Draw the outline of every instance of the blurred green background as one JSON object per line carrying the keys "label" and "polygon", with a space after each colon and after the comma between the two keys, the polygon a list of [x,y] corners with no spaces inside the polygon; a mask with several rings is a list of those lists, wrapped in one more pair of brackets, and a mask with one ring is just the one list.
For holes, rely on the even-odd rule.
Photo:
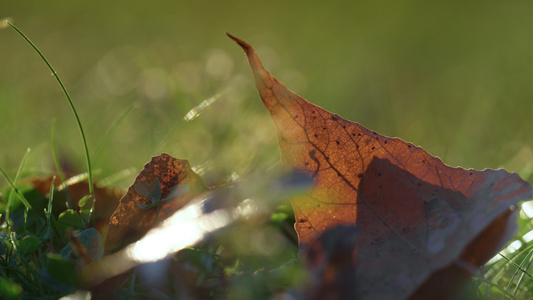
{"label": "blurred green background", "polygon": [[[176,157],[188,159],[209,181],[216,182],[232,177],[263,171],[279,163],[275,129],[257,94],[247,62],[241,49],[225,36],[226,31],[250,43],[262,58],[265,66],[292,90],[326,109],[388,136],[396,136],[420,146],[450,165],[477,169],[505,167],[532,181],[533,163],[533,83],[532,1],[321,1],[151,1],[4,1],[0,1],[0,18],[10,17],[17,26],[34,41],[56,69],[70,93],[84,125],[97,179],[134,167],[137,171],[154,155],[167,152]],[[63,159],[78,173],[85,170],[81,139],[73,117],[57,83],[38,56],[11,28],[0,30],[0,165],[13,175],[27,147],[33,148],[27,168],[37,173],[53,171],[49,138],[52,120],[56,118],[56,145]],[[212,104],[190,121],[183,119],[204,101]],[[119,184],[127,186],[132,182],[135,172],[131,172]]]}

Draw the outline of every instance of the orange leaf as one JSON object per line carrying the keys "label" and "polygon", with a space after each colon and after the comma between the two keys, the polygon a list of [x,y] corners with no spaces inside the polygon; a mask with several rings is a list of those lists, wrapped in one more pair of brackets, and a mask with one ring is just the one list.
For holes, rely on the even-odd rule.
{"label": "orange leaf", "polygon": [[111,218],[105,244],[106,253],[114,252],[124,246],[139,239],[153,227],[187,204],[191,199],[204,192],[206,188],[200,176],[192,171],[187,160],[179,160],[165,153],[159,156],[153,157],[151,161],[146,164],[144,168],[136,178],[134,184],[130,186],[126,195],[121,199],[118,207]]}
{"label": "orange leaf", "polygon": [[[510,212],[516,203],[531,197],[532,187],[518,176],[500,169],[479,171],[449,167],[422,149],[400,139],[386,137],[340,117],[310,103],[288,89],[264,69],[260,60],[249,44],[227,34],[244,49],[250,63],[260,95],[277,128],[283,164],[288,167],[306,172],[314,177],[314,187],[310,193],[291,200],[296,220],[295,228],[298,233],[300,246],[304,249],[326,230],[345,224],[356,226],[358,230],[354,261],[356,290],[359,297],[381,299],[403,299],[412,294],[429,276],[446,267],[457,266],[470,272],[487,261],[512,235],[516,226],[516,211]],[[490,231],[499,228],[496,236],[483,233],[487,227]],[[490,226],[496,220],[498,226]]]}

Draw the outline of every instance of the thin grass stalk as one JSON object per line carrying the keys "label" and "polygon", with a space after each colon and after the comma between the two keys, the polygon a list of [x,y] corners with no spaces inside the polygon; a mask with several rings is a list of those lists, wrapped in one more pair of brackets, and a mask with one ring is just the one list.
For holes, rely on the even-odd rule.
{"label": "thin grass stalk", "polygon": [[138,103],[134,101],[130,106],[105,132],[102,136],[97,144],[96,148],[93,153],[93,159],[94,157],[93,163],[96,165],[105,144],[105,142],[114,131],[130,116],[134,109],[138,107]]}
{"label": "thin grass stalk", "polygon": [[[0,166],[0,173],[2,173],[2,175],[14,192],[19,196],[21,201],[28,209],[32,209],[32,207],[28,200],[25,197],[16,186],[4,170]],[[7,210],[6,213],[6,219],[8,219],[9,213],[8,215],[9,210]],[[8,206],[9,208],[9,203]]]}
{"label": "thin grass stalk", "polygon": [[523,272],[531,278],[533,278],[533,276],[530,274],[520,266],[510,259],[506,257],[505,256],[500,254],[502,257],[515,267]]}
{"label": "thin grass stalk", "polygon": [[[510,259],[503,255],[503,254],[499,253],[498,255],[500,255],[505,261],[504,263],[502,260],[501,266],[497,268],[495,266],[491,267],[491,272],[493,269],[496,274],[492,277],[494,279],[490,280],[494,283],[497,283],[501,277],[503,277],[504,273],[507,271],[510,266],[510,265],[514,265],[518,266],[512,261],[517,259],[516,255],[514,256]],[[521,251],[524,252],[533,249],[533,243],[530,244]]]}
{"label": "thin grass stalk", "polygon": [[54,249],[53,236],[53,230],[51,220],[52,207],[54,192],[54,188],[55,176],[52,177],[52,182],[50,188],[49,198],[46,216],[47,220],[47,228],[49,236],[51,249]]}
{"label": "thin grass stalk", "polygon": [[[520,267],[516,269],[513,275],[510,279],[508,284],[506,288],[506,290],[508,290],[510,286],[513,282],[516,276],[521,269],[522,271],[522,267],[529,256],[533,251],[533,249],[531,250],[530,250],[522,261],[519,266]],[[517,253],[516,256],[517,256],[521,253]],[[515,294],[516,292],[516,287],[515,289]]]}
{"label": "thin grass stalk", "polygon": [[[52,154],[53,159],[55,167],[62,185],[66,180],[66,176],[65,176],[61,166],[60,161],[55,145],[55,119],[53,119],[51,127],[50,142]],[[73,206],[69,191],[69,189],[68,185],[65,185],[65,191],[67,202],[67,206],[69,209],[73,209]],[[55,180],[52,180],[52,187],[54,184]]]}
{"label": "thin grass stalk", "polygon": [[[22,159],[14,179],[12,183],[5,172],[0,167],[0,171],[4,174],[3,175],[10,185],[13,191],[15,191],[19,196],[22,195],[18,190],[17,186],[19,181],[25,165],[27,161],[29,153],[32,151],[28,148],[25,153]],[[13,204],[14,193],[10,193],[10,194],[7,200],[6,215],[6,221],[9,226],[10,220],[10,209]],[[31,209],[31,204],[23,196],[20,198],[27,209]]]}
{"label": "thin grass stalk", "polygon": [[68,102],[76,120],[81,136],[83,144],[85,154],[88,173],[89,192],[91,195],[94,194],[94,190],[92,178],[92,172],[89,153],[88,149],[85,135],[80,119],[69,94],[59,77],[54,69],[42,53],[31,40],[14,25],[10,21],[6,21],[8,25],[16,31],[37,53],[45,63],[50,70],[60,86]]}
{"label": "thin grass stalk", "polygon": [[[533,255],[531,255],[533,252],[533,250],[531,250],[526,256],[523,261],[521,265],[522,266],[525,261],[529,258],[528,264],[526,265],[525,269],[527,272],[527,270],[531,264],[531,263],[533,259]],[[516,296],[518,289],[524,279],[525,275],[525,273],[522,273],[517,283],[516,284],[513,294],[514,295]]]}

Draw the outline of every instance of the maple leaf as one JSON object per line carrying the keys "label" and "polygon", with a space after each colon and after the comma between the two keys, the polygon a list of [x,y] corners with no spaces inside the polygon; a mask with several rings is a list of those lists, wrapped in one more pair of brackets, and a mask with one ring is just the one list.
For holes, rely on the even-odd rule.
{"label": "maple leaf", "polygon": [[144,167],[119,203],[118,207],[111,217],[105,243],[106,253],[111,253],[132,242],[136,241],[145,234],[154,226],[173,214],[184,206],[192,199],[207,189],[199,175],[192,171],[188,161],[177,159],[168,154],[164,153],[153,158]]}
{"label": "maple leaf", "polygon": [[[427,286],[434,286],[458,274],[469,274],[492,257],[513,234],[516,227],[516,203],[531,197],[532,187],[517,175],[501,170],[468,170],[448,166],[422,149],[400,139],[386,137],[340,117],[310,103],[288,89],[263,68],[261,61],[249,44],[228,34],[245,51],[252,69],[259,93],[276,126],[283,164],[290,168],[306,172],[314,178],[314,187],[309,193],[291,199],[296,219],[295,228],[298,234],[301,250],[305,251],[323,232],[341,225],[351,225],[357,227],[357,242],[352,249],[356,255],[353,261],[355,290],[358,298],[387,299],[404,299],[412,295],[423,297],[427,295]],[[438,289],[429,289],[429,294],[437,295]]]}

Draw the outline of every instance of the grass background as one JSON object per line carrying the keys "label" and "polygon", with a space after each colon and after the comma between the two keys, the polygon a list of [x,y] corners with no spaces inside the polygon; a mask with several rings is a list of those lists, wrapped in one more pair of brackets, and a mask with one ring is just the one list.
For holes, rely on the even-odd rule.
{"label": "grass background", "polygon": [[[439,2],[418,0],[357,2],[335,1],[311,3],[307,1],[112,1],[1,1],[0,18],[11,17],[16,25],[33,40],[54,66],[71,94],[85,129],[97,179],[133,167],[139,170],[150,157],[164,151],[176,157],[189,159],[212,183],[231,176],[263,171],[279,162],[275,129],[257,94],[244,53],[224,35],[226,30],[253,45],[270,71],[295,92],[326,109],[388,136],[397,136],[421,146],[450,165],[479,169],[504,167],[533,181],[533,128],[531,120],[533,109],[533,41],[531,37],[533,3],[529,1],[451,1]],[[56,144],[66,163],[77,173],[85,170],[81,138],[64,96],[42,61],[12,29],[0,31],[0,165],[13,175],[27,147],[33,150],[27,166],[34,172],[51,172],[53,168],[49,140],[52,119],[56,119]],[[208,99],[218,99],[190,122],[183,120],[188,112]],[[134,180],[134,171],[118,184],[128,186]],[[116,127],[111,126],[129,111],[127,117]]]}
{"label": "grass background", "polygon": [[[33,40],[54,66],[72,96],[86,133],[96,179],[102,179],[126,169],[130,171],[117,184],[126,188],[151,156],[166,152],[176,157],[189,159],[206,181],[213,184],[252,173],[261,174],[280,163],[275,129],[259,98],[244,53],[223,34],[229,32],[253,45],[268,69],[291,89],[324,108],[385,135],[396,136],[420,146],[450,165],[478,169],[503,167],[533,182],[533,142],[531,118],[533,110],[533,79],[532,1],[458,1],[434,2],[417,0],[357,2],[335,1],[312,3],[308,1],[123,1],[7,1],[0,1],[0,18],[11,17],[15,24]],[[56,144],[65,165],[74,173],[85,172],[84,154],[78,129],[64,95],[40,58],[12,29],[0,30],[0,165],[13,177],[27,147],[33,148],[26,169],[31,174],[54,173],[49,139],[52,121],[56,120]],[[521,218],[519,237],[531,229],[530,218]],[[186,121],[189,112],[205,107],[196,118]],[[496,282],[504,287],[514,271],[511,267],[511,274]],[[523,292],[533,289],[529,280]],[[254,227],[247,234],[258,234]],[[530,251],[531,243],[522,251]],[[0,187],[7,184],[0,178]]]}

